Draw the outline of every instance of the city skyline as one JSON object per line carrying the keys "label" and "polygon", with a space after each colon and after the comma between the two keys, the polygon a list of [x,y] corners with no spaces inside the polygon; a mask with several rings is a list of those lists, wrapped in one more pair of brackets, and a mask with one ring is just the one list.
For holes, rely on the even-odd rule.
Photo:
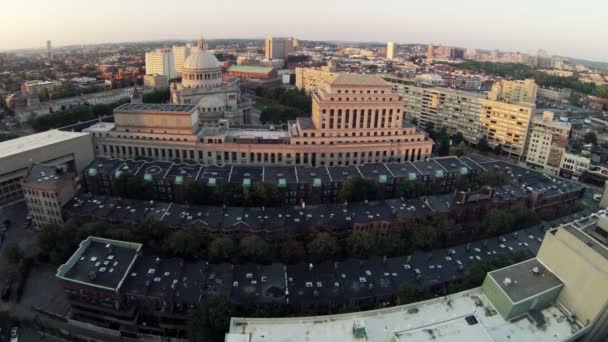
{"label": "city skyline", "polygon": [[350,41],[368,41],[404,43],[431,43],[468,48],[508,51],[533,52],[540,48],[557,55],[608,62],[608,47],[597,44],[608,32],[608,28],[603,24],[608,4],[583,0],[575,9],[564,1],[538,1],[531,3],[520,0],[508,3],[485,3],[479,0],[464,1],[457,4],[443,0],[435,0],[424,3],[396,3],[386,0],[375,2],[373,6],[356,6],[351,2],[338,1],[327,3],[315,0],[303,4],[285,3],[273,0],[262,6],[239,0],[228,1],[211,5],[190,0],[181,0],[167,8],[159,0],[148,1],[145,7],[134,1],[122,2],[111,0],[93,11],[87,4],[69,0],[61,0],[48,4],[39,0],[8,4],[4,13],[12,14],[0,21],[0,32],[9,32],[0,43],[0,50],[43,48],[46,41],[51,40],[54,46],[139,41],[154,41],[172,39],[190,39],[203,33],[207,38],[262,38],[268,36],[294,36],[303,40]]}

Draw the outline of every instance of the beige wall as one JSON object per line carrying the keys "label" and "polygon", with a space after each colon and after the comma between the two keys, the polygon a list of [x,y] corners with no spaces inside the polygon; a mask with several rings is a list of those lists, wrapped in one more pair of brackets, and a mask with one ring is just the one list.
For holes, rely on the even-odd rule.
{"label": "beige wall", "polygon": [[326,82],[330,80],[338,74],[338,73],[318,69],[297,67],[295,70],[296,84],[297,89],[304,89],[308,93],[315,92],[321,87],[325,86]]}
{"label": "beige wall", "polygon": [[580,240],[563,228],[559,228],[555,235],[547,233],[542,244],[537,257],[557,276],[563,281],[565,285],[558,298],[583,324],[593,321],[606,305],[606,291],[608,287],[608,261],[598,253],[591,249]]}
{"label": "beige wall", "polygon": [[198,126],[198,110],[194,109],[189,112],[172,112],[150,111],[140,111],[136,112],[115,110],[114,115],[117,131],[129,131],[154,132],[161,133],[165,132],[171,134],[192,134]]}

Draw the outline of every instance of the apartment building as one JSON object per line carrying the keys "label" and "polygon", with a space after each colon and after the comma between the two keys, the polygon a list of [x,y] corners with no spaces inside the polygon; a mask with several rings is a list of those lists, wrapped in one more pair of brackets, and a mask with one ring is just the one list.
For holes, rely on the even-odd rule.
{"label": "apartment building", "polygon": [[509,103],[520,103],[535,104],[538,90],[538,87],[533,79],[527,79],[523,81],[518,81],[502,80],[494,83],[491,90],[488,95],[488,99],[496,101],[501,101]]}
{"label": "apartment building", "polygon": [[40,228],[47,224],[58,224],[63,223],[62,207],[71,200],[76,194],[78,190],[76,179],[76,173],[65,166],[56,166],[37,163],[33,163],[29,169],[21,184],[26,201],[29,213],[31,214],[33,224],[36,228]]}
{"label": "apartment building", "polygon": [[198,107],[191,105],[126,104],[115,109],[116,123],[101,123],[84,130],[94,134],[97,155],[115,158],[134,159],[144,157],[165,160],[184,160],[212,164],[298,165],[324,166],[360,164],[391,161],[408,161],[426,160],[430,156],[433,142],[426,133],[411,125],[404,124],[402,111],[405,105],[401,98],[391,90],[391,86],[378,76],[371,75],[341,74],[333,79],[323,88],[313,95],[312,118],[301,118],[288,122],[285,128],[274,126],[234,125],[221,119],[217,126],[197,126]]}
{"label": "apartment building", "polygon": [[571,124],[563,122],[554,121],[554,113],[550,112],[545,112],[540,116],[534,117],[531,122],[526,157],[526,165],[535,168],[541,169],[546,173],[553,175],[559,175],[571,130]]}
{"label": "apartment building", "polygon": [[176,73],[174,56],[172,50],[163,50],[159,49],[151,52],[146,52],[145,57],[145,62],[146,74],[152,74],[165,75],[168,79],[172,79],[178,76]]}
{"label": "apartment building", "polygon": [[267,59],[286,59],[289,53],[293,52],[297,42],[294,38],[290,37],[267,37],[265,41],[265,55]]}
{"label": "apartment building", "polygon": [[324,86],[330,80],[338,75],[337,72],[328,70],[328,68],[323,68],[319,69],[296,67],[295,70],[295,76],[296,80],[295,84],[297,88],[305,90],[308,95],[316,91],[320,88]]}
{"label": "apartment building", "polygon": [[[482,137],[486,137],[490,146],[502,145],[504,153],[516,159],[524,158],[528,128],[535,109],[534,104],[518,103],[510,103],[502,101],[488,99],[484,94],[439,87],[427,87],[421,86],[412,81],[392,76],[384,76],[385,80],[392,84],[393,90],[403,97],[406,104],[404,108],[404,118],[411,120],[415,118],[420,126],[427,127],[430,122],[437,128],[445,126],[450,134],[462,133],[465,140],[475,145]],[[495,93],[507,96],[505,92],[496,90]]]}

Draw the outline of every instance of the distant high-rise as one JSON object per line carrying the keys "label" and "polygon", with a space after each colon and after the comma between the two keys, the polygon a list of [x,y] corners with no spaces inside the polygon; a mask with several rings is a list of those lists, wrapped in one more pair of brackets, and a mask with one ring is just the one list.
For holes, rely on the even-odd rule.
{"label": "distant high-rise", "polygon": [[434,50],[435,48],[433,43],[429,43],[431,44],[428,44],[427,54],[427,58],[431,59],[434,58]]}
{"label": "distant high-rise", "polygon": [[177,77],[175,65],[173,52],[169,50],[162,50],[160,49],[155,51],[150,52],[146,52],[145,57],[146,74],[152,74],[165,75],[169,80]]}
{"label": "distant high-rise", "polygon": [[491,60],[494,61],[498,61],[499,59],[499,51],[498,49],[494,49],[493,51],[492,49],[491,56]]}
{"label": "distant high-rise", "polygon": [[51,59],[52,57],[51,44],[51,40],[47,40],[46,42],[47,58],[47,59]]}
{"label": "distant high-rise", "polygon": [[268,36],[265,41],[265,55],[267,59],[286,59],[289,53],[294,51],[295,44],[299,44],[298,40],[291,37],[272,37]]}
{"label": "distant high-rise", "polygon": [[387,59],[391,60],[394,59],[395,50],[395,46],[394,42],[387,42]]}

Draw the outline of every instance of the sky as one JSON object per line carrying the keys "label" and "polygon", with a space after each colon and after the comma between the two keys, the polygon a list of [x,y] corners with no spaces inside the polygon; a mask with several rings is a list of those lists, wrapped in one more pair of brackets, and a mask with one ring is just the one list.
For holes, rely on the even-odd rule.
{"label": "sky", "polygon": [[400,43],[429,43],[472,48],[527,52],[543,49],[552,54],[608,62],[608,0],[372,0],[139,0],[12,0],[4,3],[0,12],[0,50],[43,47],[47,39],[51,40],[53,46],[170,39],[195,39],[203,34],[207,39],[222,38],[261,38],[267,36],[292,36],[306,40],[393,41]]}

